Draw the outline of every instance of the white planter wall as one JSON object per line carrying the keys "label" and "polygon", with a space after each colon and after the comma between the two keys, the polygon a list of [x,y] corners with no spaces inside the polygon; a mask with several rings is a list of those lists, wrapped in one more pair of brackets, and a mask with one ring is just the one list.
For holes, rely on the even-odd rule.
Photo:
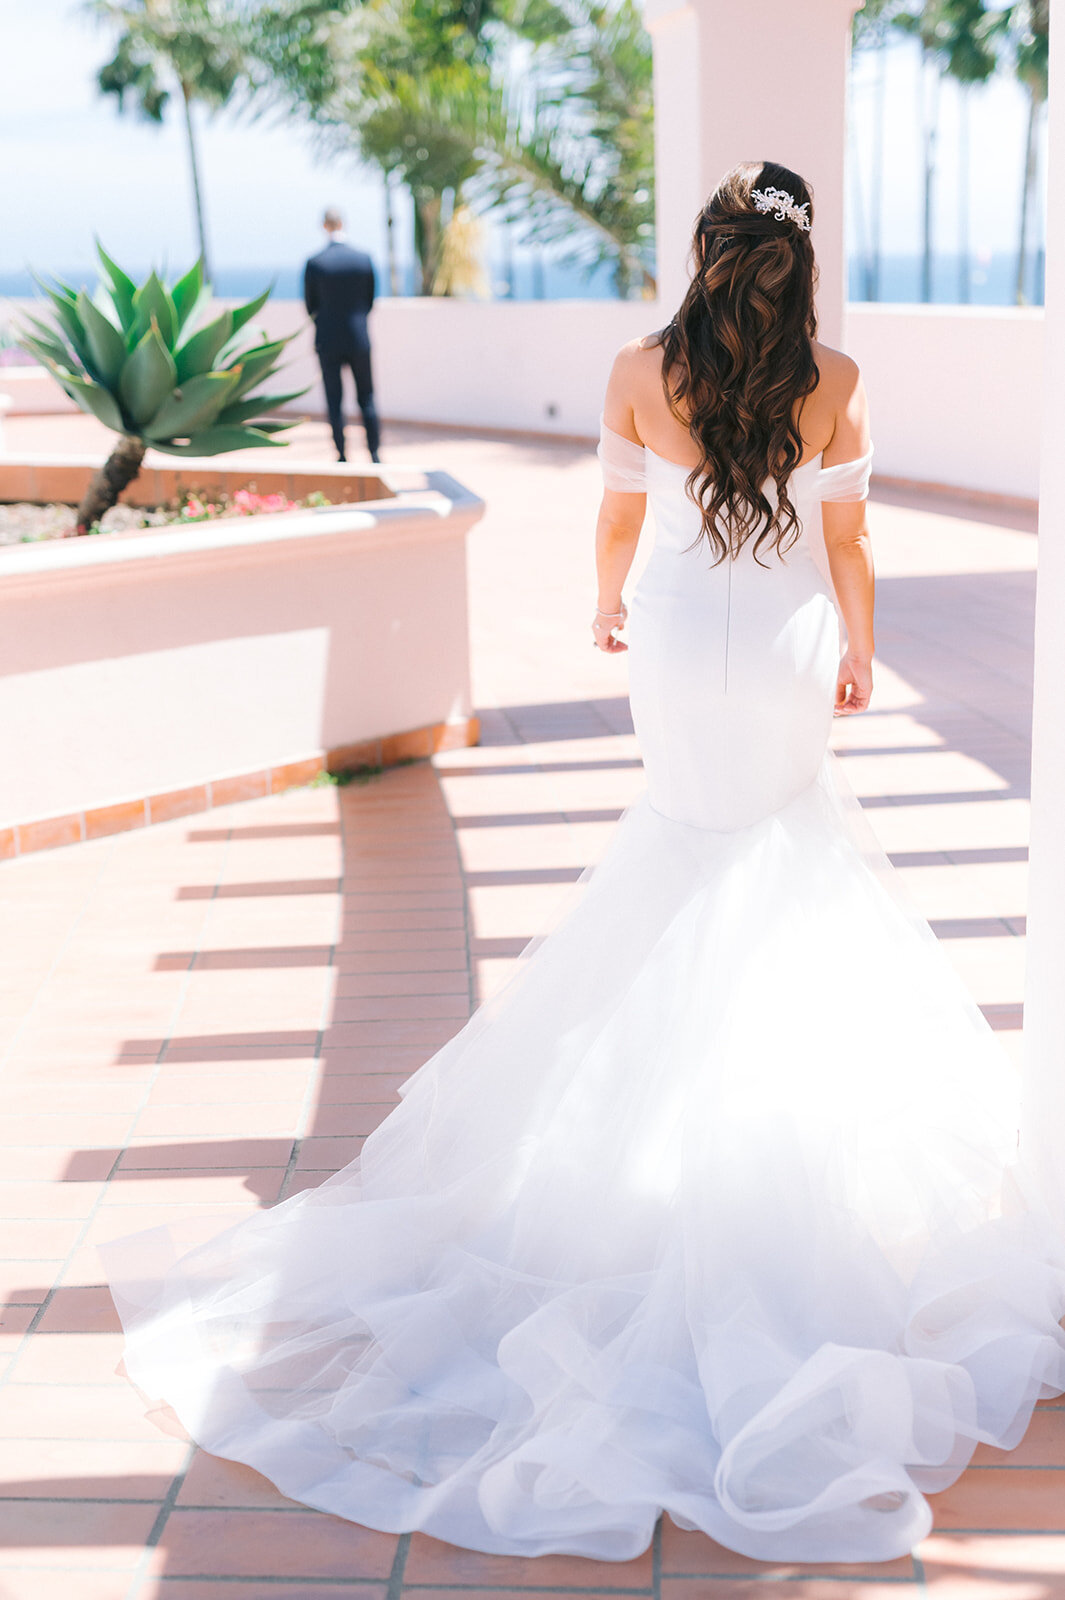
{"label": "white planter wall", "polygon": [[[850,305],[843,344],[863,368],[872,406],[877,470],[882,475],[1008,496],[1038,496],[1043,314],[1037,309]],[[660,327],[669,315],[658,302],[478,302],[386,298],[378,301],[371,319],[378,404],[385,419],[592,437],[597,433],[603,390],[614,354],[625,342]],[[293,409],[322,416],[324,405],[311,334],[300,302],[278,301],[267,305],[263,319],[271,335],[295,332],[285,387],[308,387],[309,393]],[[20,388],[27,401],[14,397],[13,411],[46,408],[49,389],[57,411],[71,404],[41,373],[33,380],[0,371],[0,393]]]}
{"label": "white planter wall", "polygon": [[862,368],[870,400],[875,451],[874,471],[883,475],[1003,495],[1038,497],[1042,391],[1043,312],[1037,309],[890,306],[861,304],[848,307],[845,347]]}
{"label": "white planter wall", "polygon": [[0,551],[0,718],[6,758],[0,769],[0,828],[122,803],[294,762],[361,742],[443,724],[462,725],[471,716],[465,537],[484,506],[445,473],[431,473],[428,492],[349,509],[225,520],[140,534],[12,546]]}

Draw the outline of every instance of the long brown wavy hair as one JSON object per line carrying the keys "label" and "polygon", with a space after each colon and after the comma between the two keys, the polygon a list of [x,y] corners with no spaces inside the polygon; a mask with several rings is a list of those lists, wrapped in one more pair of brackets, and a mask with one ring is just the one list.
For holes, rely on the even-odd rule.
{"label": "long brown wavy hair", "polygon": [[[805,451],[797,421],[804,401],[820,378],[811,345],[817,331],[814,298],[816,267],[809,232],[756,208],[752,190],[783,189],[812,218],[812,194],[804,179],[778,163],[764,162],[739,165],[723,178],[697,218],[693,244],[694,277],[679,310],[662,335],[664,388],[674,415],[687,426],[702,458],[687,480],[688,491],[702,509],[702,527],[695,544],[705,537],[717,562],[735,555],[753,537],[755,560],[764,547],[782,556],[802,531],[786,484]],[[765,493],[770,479],[776,485],[774,499]]]}

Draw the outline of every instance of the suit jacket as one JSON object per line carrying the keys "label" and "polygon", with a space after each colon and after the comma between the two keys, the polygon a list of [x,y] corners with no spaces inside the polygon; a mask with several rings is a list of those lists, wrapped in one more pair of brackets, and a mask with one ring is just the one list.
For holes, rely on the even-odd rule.
{"label": "suit jacket", "polygon": [[339,240],[332,240],[306,263],[304,274],[304,295],[306,307],[316,324],[315,346],[320,353],[341,358],[352,350],[368,350],[370,346],[366,316],[373,305],[375,286],[373,266],[369,255]]}

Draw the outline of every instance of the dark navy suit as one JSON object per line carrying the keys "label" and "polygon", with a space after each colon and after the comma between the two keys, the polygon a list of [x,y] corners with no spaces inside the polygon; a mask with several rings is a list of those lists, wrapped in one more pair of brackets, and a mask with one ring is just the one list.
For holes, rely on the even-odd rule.
{"label": "dark navy suit", "polygon": [[330,424],[339,457],[345,459],[342,383],[343,367],[351,367],[369,451],[376,461],[380,442],[379,424],[374,400],[367,316],[374,302],[375,280],[370,256],[335,238],[307,262],[304,275],[304,294],[307,310],[316,323],[315,345],[321,368]]}

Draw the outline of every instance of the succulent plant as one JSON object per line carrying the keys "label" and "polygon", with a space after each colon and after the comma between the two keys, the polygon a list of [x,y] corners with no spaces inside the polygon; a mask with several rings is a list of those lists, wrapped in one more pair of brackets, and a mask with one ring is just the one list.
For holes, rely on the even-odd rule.
{"label": "succulent plant", "polygon": [[97,245],[104,274],[93,296],[57,280],[39,283],[51,302],[52,322],[31,316],[19,331],[22,347],[46,366],[66,392],[82,409],[122,436],[105,465],[95,474],[77,513],[78,532],[86,532],[115,502],[139,471],[147,448],[183,456],[204,456],[284,444],[274,436],[294,423],[265,419],[265,414],[307,391],[279,394],[250,393],[276,371],[287,339],[263,342],[264,336],[249,329],[243,347],[238,336],[264,304],[271,290],[234,309],[219,308],[204,277],[201,260],[169,287],[154,270],[139,286]]}

